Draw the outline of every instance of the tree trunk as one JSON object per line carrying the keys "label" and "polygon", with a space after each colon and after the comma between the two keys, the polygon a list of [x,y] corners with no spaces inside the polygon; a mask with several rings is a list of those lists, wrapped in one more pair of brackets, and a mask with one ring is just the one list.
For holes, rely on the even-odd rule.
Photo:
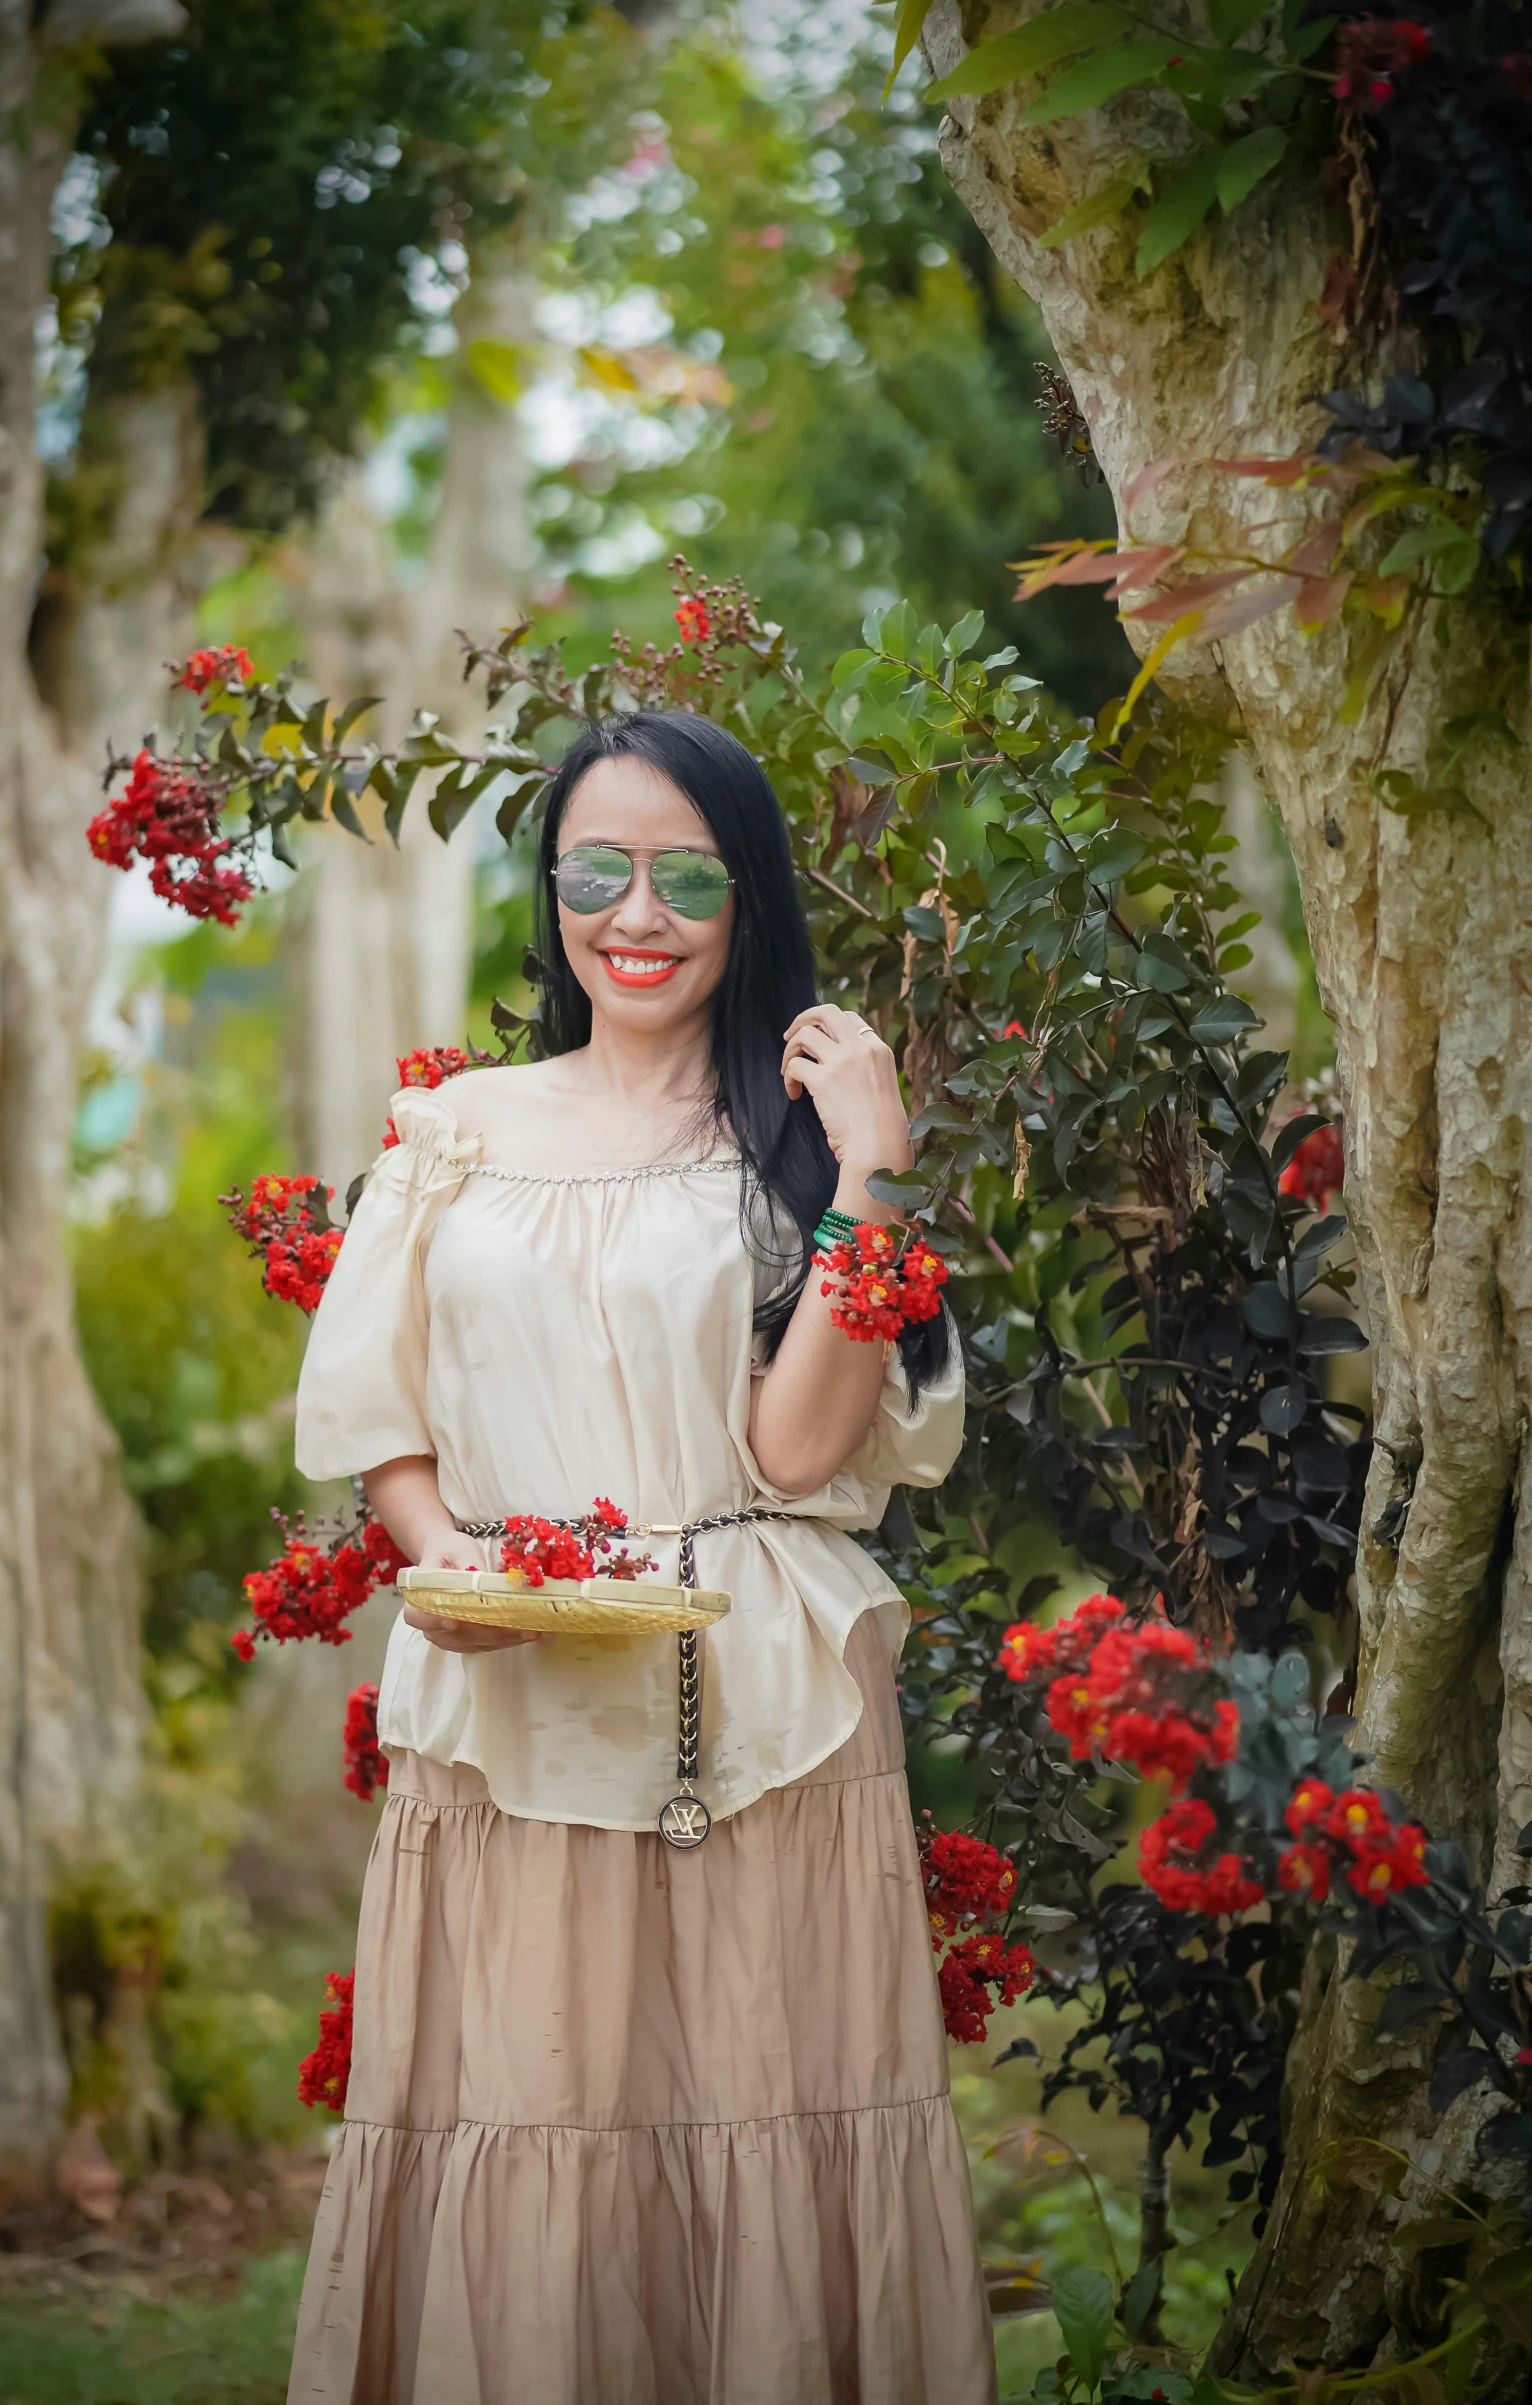
{"label": "tree trunk", "polygon": [[[462,1043],[466,1028],[472,948],[473,835],[466,825],[445,845],[426,823],[427,780],[414,796],[397,852],[374,822],[372,849],[336,829],[321,830],[310,840],[311,871],[301,903],[301,1005],[306,1024],[294,1097],[298,1156],[344,1194],[347,1183],[376,1156],[397,1056],[417,1046]],[[457,627],[483,636],[514,620],[524,601],[532,554],[526,507],[528,471],[516,420],[460,366],[448,422],[442,502],[425,575],[412,591],[403,585],[386,528],[369,504],[360,472],[342,486],[315,535],[311,579],[299,609],[315,688],[336,697],[371,691],[391,698],[381,720],[390,740],[407,733],[403,703],[434,709],[457,740],[470,744],[484,722],[463,689]],[[475,336],[524,344],[531,335],[532,280],[511,264],[477,275],[458,312],[464,348]]]}
{"label": "tree trunk", "polygon": [[[78,1056],[92,984],[100,961],[110,886],[83,841],[100,780],[104,705],[137,721],[153,706],[145,676],[164,628],[147,598],[146,562],[161,566],[161,528],[149,525],[150,493],[180,492],[179,467],[160,468],[165,436],[179,450],[177,413],[129,429],[133,452],[105,552],[115,597],[80,604],[72,633],[45,648],[59,684],[43,692],[28,654],[42,527],[42,479],[34,444],[34,327],[49,286],[49,204],[68,138],[34,102],[39,66],[34,10],[0,0],[0,642],[0,1462],[0,1700],[0,2161],[24,2174],[45,2159],[58,2130],[67,2084],[52,2012],[44,1911],[52,1848],[87,1834],[133,1785],[142,1710],[136,1647],[142,1573],[137,1523],[121,1483],[116,1441],[97,1407],[78,1353],[65,1235]],[[113,11],[112,39],[174,31],[179,9],[134,4]],[[61,718],[55,705],[66,692],[78,697],[79,715]],[[73,8],[75,34],[102,12]]]}
{"label": "tree trunk", "polygon": [[[1527,816],[1526,646],[1470,596],[1459,604],[1412,606],[1359,724],[1343,725],[1348,633],[1339,622],[1306,640],[1286,612],[1226,642],[1173,655],[1164,676],[1205,712],[1236,724],[1283,821],[1295,860],[1322,998],[1334,1024],[1347,1146],[1347,1200],[1373,1342],[1378,1449],[1365,1506],[1358,1572],[1361,1737],[1383,1779],[1439,1834],[1461,1838],[1483,1876],[1507,1875],[1517,1830],[1532,1816],[1532,1545],[1525,1418],[1532,1367],[1532,1243],[1522,1211],[1532,1093],[1532,828]],[[1235,556],[1299,537],[1315,502],[1217,472],[1216,457],[1292,453],[1319,434],[1314,392],[1363,382],[1408,359],[1407,334],[1367,356],[1339,356],[1316,314],[1333,237],[1312,181],[1278,175],[1144,282],[1134,275],[1132,235],[1121,225],[1045,250],[1043,230],[1138,154],[1171,152],[1187,135],[1178,106],[1152,94],[1040,130],[1020,125],[1026,92],[952,102],[941,149],[954,184],[1003,263],[1039,305],[1116,499],[1153,462],[1180,463],[1132,507],[1132,532]],[[1385,2230],[1398,2208],[1368,2173],[1344,2190],[1307,2176],[1317,2149],[1348,2133],[1414,2149],[1407,2194],[1443,2178],[1483,2188],[1472,2154],[1474,2099],[1464,2099],[1424,2146],[1426,2039],[1372,2040],[1373,1992],[1331,1981],[1312,1998],[1305,2084],[1283,2193],[1219,2347],[1219,2368],[1265,2379],[1285,2361],[1353,2364],[1413,2333],[1412,2305]],[[1404,770],[1429,789],[1439,773],[1433,740],[1448,717],[1480,723],[1455,777],[1468,804],[1398,816],[1379,799],[1378,772]],[[946,74],[971,45],[1041,11],[937,3],[925,30],[932,66]],[[1200,9],[1172,11],[1205,39]]]}

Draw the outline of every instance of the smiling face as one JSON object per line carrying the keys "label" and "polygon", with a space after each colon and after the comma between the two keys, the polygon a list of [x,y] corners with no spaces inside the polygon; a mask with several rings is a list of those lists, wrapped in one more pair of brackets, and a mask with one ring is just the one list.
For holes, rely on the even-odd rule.
{"label": "smiling face", "polygon": [[621,1028],[658,1035],[677,1033],[689,1022],[703,1019],[724,971],[734,919],[733,893],[713,919],[691,919],[665,906],[654,892],[648,860],[652,852],[678,849],[718,856],[717,841],[686,796],[658,771],[631,755],[597,761],[574,789],[558,831],[558,857],[578,847],[613,846],[635,854],[633,878],[626,892],[609,908],[588,914],[558,904],[559,925],[570,966],[598,1016]]}

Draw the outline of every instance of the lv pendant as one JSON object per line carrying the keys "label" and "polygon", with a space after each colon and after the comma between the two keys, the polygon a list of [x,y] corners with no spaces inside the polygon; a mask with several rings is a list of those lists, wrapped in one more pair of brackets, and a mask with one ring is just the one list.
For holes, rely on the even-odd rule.
{"label": "lv pendant", "polygon": [[682,1790],[664,1804],[658,1816],[659,1832],[666,1843],[678,1850],[692,1850],[704,1842],[711,1828],[711,1814],[705,1803],[692,1792],[689,1781],[683,1781]]}

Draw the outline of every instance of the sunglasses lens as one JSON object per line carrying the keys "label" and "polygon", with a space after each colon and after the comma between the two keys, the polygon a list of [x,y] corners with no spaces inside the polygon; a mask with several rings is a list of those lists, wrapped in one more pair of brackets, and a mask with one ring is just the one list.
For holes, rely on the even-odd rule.
{"label": "sunglasses lens", "polygon": [[555,883],[560,902],[575,914],[590,915],[611,908],[619,902],[633,879],[633,862],[624,851],[604,847],[574,847],[562,855],[556,864]]}
{"label": "sunglasses lens", "polygon": [[719,914],[727,902],[731,883],[724,863],[717,856],[686,850],[658,853],[651,864],[651,877],[655,894],[664,905],[678,914],[693,920],[707,920]]}

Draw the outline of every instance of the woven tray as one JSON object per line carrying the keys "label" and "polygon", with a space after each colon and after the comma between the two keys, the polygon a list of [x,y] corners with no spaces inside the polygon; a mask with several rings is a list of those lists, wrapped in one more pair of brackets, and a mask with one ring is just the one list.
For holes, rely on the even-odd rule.
{"label": "woven tray", "polygon": [[730,1594],[644,1580],[618,1580],[597,1575],[580,1581],[547,1579],[540,1587],[528,1586],[501,1572],[405,1567],[394,1583],[418,1607],[447,1618],[497,1627],[595,1637],[624,1637],[706,1629],[721,1620],[731,1609]]}

